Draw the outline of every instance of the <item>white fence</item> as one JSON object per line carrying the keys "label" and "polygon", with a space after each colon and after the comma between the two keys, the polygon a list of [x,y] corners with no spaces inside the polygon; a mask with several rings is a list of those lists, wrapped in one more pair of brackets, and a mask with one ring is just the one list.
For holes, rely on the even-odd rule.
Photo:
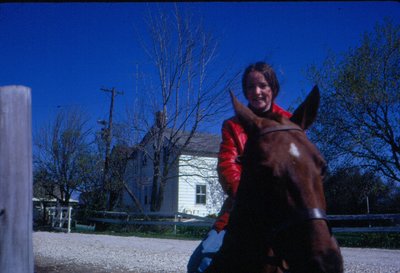
{"label": "white fence", "polygon": [[72,207],[70,206],[68,207],[51,207],[47,208],[47,213],[49,217],[49,220],[53,229],[60,230],[69,233],[71,232],[71,226],[72,216],[71,218],[72,212]]}

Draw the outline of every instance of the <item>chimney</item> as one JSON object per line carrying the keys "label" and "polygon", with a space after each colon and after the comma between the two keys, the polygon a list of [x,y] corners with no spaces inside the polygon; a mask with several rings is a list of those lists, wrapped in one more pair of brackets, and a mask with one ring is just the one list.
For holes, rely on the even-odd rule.
{"label": "chimney", "polygon": [[166,123],[166,116],[165,112],[157,111],[156,114],[156,127],[159,128],[165,127]]}

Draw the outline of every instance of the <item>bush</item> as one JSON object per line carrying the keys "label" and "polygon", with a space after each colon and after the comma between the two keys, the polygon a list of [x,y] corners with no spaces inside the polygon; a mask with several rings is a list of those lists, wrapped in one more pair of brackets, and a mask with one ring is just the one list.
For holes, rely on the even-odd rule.
{"label": "bush", "polygon": [[399,249],[400,249],[400,233],[339,233],[334,235],[341,247],[358,247],[365,248],[363,247],[374,248]]}
{"label": "bush", "polygon": [[96,223],[96,228],[94,232],[93,229],[73,229],[74,232],[84,233],[103,234],[122,236],[130,236],[147,237],[162,238],[183,239],[200,240],[204,238],[206,234],[210,231],[210,227],[177,226],[176,227],[167,225],[120,225],[105,223]]}

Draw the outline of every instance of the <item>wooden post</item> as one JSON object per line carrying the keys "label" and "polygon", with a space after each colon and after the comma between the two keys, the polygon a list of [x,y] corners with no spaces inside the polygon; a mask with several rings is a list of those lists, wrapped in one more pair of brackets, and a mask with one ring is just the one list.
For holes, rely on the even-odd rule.
{"label": "wooden post", "polygon": [[0,88],[0,273],[33,273],[34,268],[33,263],[32,228],[32,141],[31,114],[31,92],[30,88],[22,86],[5,86]]}
{"label": "wooden post", "polygon": [[71,228],[72,214],[72,207],[70,206],[68,207],[67,216],[68,218],[67,233],[70,233],[71,232]]}

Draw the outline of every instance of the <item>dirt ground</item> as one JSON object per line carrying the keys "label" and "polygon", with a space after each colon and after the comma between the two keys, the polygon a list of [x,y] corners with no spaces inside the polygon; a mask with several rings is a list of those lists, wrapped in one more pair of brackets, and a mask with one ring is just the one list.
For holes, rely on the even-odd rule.
{"label": "dirt ground", "polygon": [[73,265],[74,266],[68,265],[39,265],[35,264],[34,268],[34,272],[37,273],[88,273],[105,273],[105,271],[98,271],[97,269],[93,268],[79,266]]}
{"label": "dirt ground", "polygon": [[38,259],[36,257],[34,267],[34,273],[138,273],[138,272],[122,270],[106,269],[90,265],[63,264],[53,262],[48,260]]}

